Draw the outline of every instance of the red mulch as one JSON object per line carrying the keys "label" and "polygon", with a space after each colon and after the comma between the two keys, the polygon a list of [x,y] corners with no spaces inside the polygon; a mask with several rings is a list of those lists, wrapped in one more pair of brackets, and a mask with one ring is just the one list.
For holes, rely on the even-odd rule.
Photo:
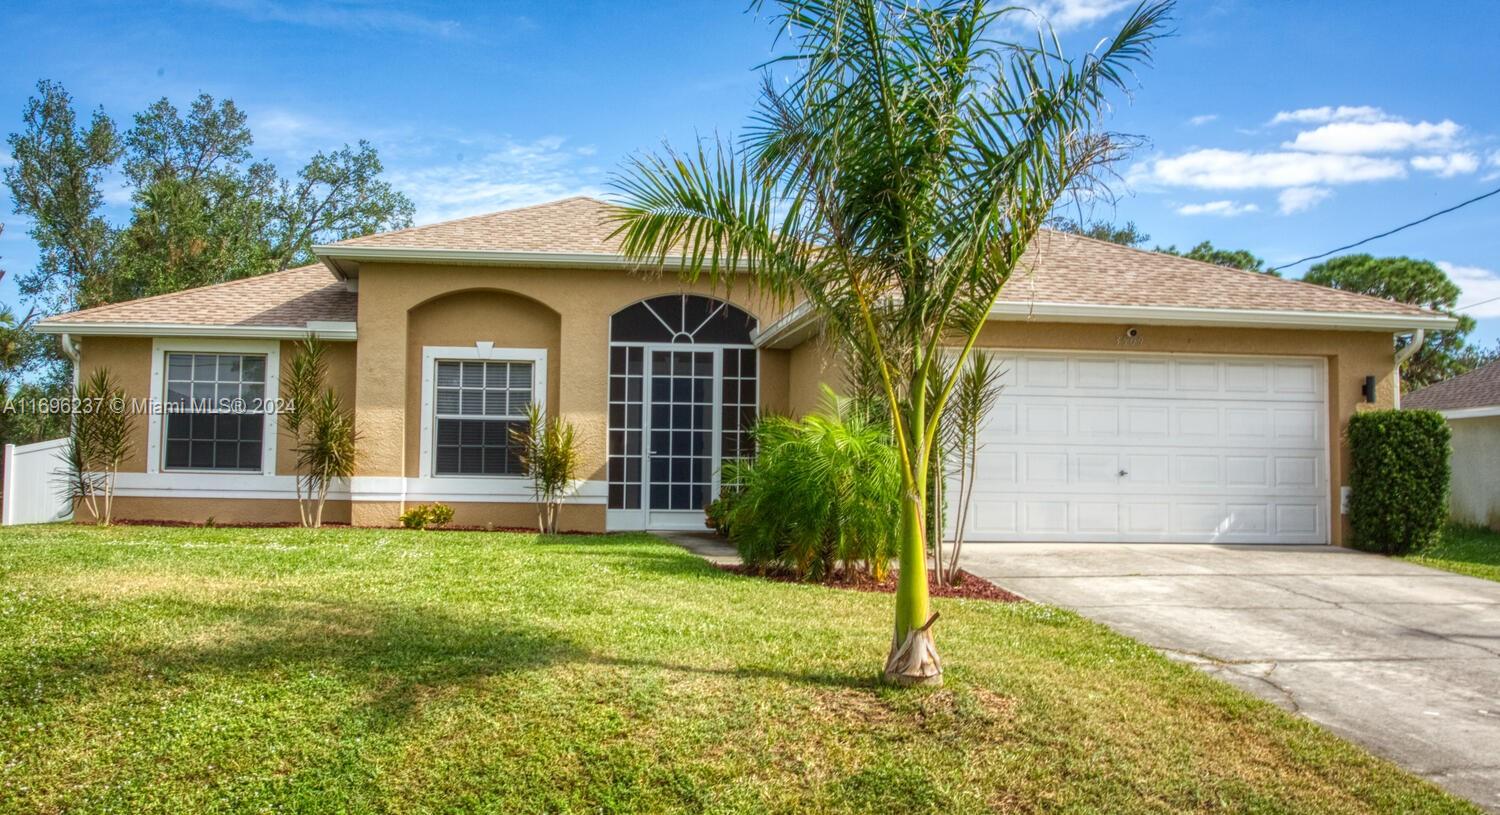
{"label": "red mulch", "polygon": [[[951,598],[976,599],[998,602],[1026,602],[1025,599],[965,570],[961,570],[957,585],[934,586],[929,575],[929,592],[931,596]],[[894,593],[897,586],[897,577],[893,570],[884,581],[877,581],[863,573],[846,574],[842,572],[837,573],[832,580],[814,584],[832,588],[879,593]],[[792,583],[808,583],[790,570],[780,569],[755,570],[742,565],[719,565],[720,569],[740,575]]]}

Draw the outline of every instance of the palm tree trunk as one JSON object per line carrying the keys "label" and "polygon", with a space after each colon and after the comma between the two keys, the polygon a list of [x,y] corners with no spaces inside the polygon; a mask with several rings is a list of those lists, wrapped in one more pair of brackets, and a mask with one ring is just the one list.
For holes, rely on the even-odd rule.
{"label": "palm tree trunk", "polygon": [[930,628],[936,617],[929,615],[929,590],[926,569],[926,554],[923,504],[926,500],[926,482],[931,459],[922,453],[920,438],[925,422],[924,388],[914,386],[911,391],[913,404],[908,425],[910,435],[918,440],[909,446],[913,458],[907,470],[907,489],[901,508],[898,550],[900,560],[896,601],[896,613],[892,644],[884,672],[887,681],[901,685],[940,685],[942,681],[941,666]]}

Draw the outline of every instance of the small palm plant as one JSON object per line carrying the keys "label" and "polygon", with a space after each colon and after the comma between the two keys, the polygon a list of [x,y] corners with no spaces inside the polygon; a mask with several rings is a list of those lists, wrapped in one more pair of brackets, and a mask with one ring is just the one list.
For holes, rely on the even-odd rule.
{"label": "small palm plant", "polygon": [[884,580],[896,550],[901,482],[898,458],[887,425],[869,421],[854,402],[837,398],[826,388],[823,409],[800,420],[770,416],[755,425],[756,459],[725,463],[724,481],[737,484],[740,491],[727,510],[727,527],[744,560],[753,566],[776,564],[788,567],[807,580],[829,580],[838,566],[848,575],[863,567],[877,580]]}
{"label": "small palm plant", "polygon": [[538,517],[538,531],[543,534],[557,534],[562,500],[575,483],[578,464],[574,426],[558,417],[545,417],[539,405],[533,403],[528,410],[528,419],[524,427],[514,427],[511,432],[513,441],[522,448],[521,459],[525,473],[531,479]]}
{"label": "small palm plant", "polygon": [[941,495],[950,479],[954,485],[953,542],[945,558],[942,530],[943,513],[940,499],[934,514],[936,525],[933,541],[936,582],[940,585],[956,583],[966,524],[976,479],[977,457],[983,446],[979,438],[985,419],[1001,393],[1000,379],[1004,372],[988,353],[974,353],[959,378],[943,422],[940,462],[947,471],[934,481],[933,489]]}
{"label": "small palm plant", "polygon": [[134,418],[128,410],[124,391],[106,368],[97,368],[77,391],[79,410],[75,415],[67,451],[71,497],[85,505],[98,525],[107,527],[111,522],[116,480],[120,467],[131,452],[131,440],[134,430]]}
{"label": "small palm plant", "polygon": [[317,337],[311,337],[300,343],[290,360],[283,380],[286,408],[281,415],[282,426],[292,438],[297,458],[295,486],[301,523],[306,527],[320,528],[328,490],[336,480],[353,478],[355,468],[359,436],[354,426],[353,416],[345,410],[338,395],[326,386],[326,347]]}
{"label": "small palm plant", "polygon": [[306,491],[306,497],[300,500],[307,505],[303,518],[304,525],[320,528],[329,489],[334,481],[351,479],[355,472],[359,434],[355,428],[353,416],[344,409],[340,397],[330,389],[323,392],[310,407],[297,449],[298,477]]}

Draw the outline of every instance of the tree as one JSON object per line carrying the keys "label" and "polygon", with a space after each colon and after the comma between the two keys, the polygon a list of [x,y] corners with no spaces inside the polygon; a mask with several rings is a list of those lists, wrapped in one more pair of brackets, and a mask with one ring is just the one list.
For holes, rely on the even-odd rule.
{"label": "tree", "polygon": [[[941,683],[941,667],[931,632],[926,566],[926,507],[932,452],[948,400],[994,303],[1029,244],[1065,194],[1098,184],[1095,173],[1120,150],[1096,128],[1111,88],[1124,88],[1131,66],[1148,60],[1170,4],[1142,5],[1098,50],[1075,63],[1064,58],[1054,40],[1041,35],[1036,46],[995,40],[1022,12],[951,0],[912,5],[894,0],[784,0],[773,17],[790,50],[776,62],[792,73],[784,87],[766,77],[750,134],[739,146],[701,141],[694,151],[637,156],[616,183],[625,201],[618,230],[625,253],[646,267],[673,267],[689,281],[705,275],[725,285],[741,269],[754,289],[779,301],[806,301],[833,339],[853,346],[878,372],[900,458],[902,489],[896,622],[884,676],[900,685]],[[927,399],[936,368],[953,347],[951,370]]]}
{"label": "tree", "polygon": [[540,534],[558,534],[562,498],[575,486],[578,457],[575,440],[575,427],[558,416],[545,417],[538,403],[528,406],[527,420],[521,427],[512,427],[510,432],[512,440],[521,450],[521,461],[526,475],[531,481]]}
{"label": "tree", "polygon": [[267,241],[277,270],[313,262],[312,246],[317,243],[330,242],[411,225],[414,207],[410,200],[379,178],[383,166],[375,149],[367,141],[360,141],[357,151],[345,146],[333,153],[317,153],[299,173],[296,182],[281,180],[271,210]]}
{"label": "tree", "polygon": [[129,409],[124,390],[106,368],[98,368],[79,388],[77,394],[79,408],[74,414],[67,452],[72,497],[85,505],[98,526],[107,526],[111,523],[116,480],[120,468],[132,450],[131,439],[134,427],[134,416]]}
{"label": "tree", "polygon": [[326,346],[315,336],[300,342],[287,365],[283,379],[286,401],[281,416],[281,426],[291,438],[297,455],[295,489],[300,519],[304,527],[320,528],[328,490],[335,481],[350,479],[354,474],[359,436],[352,417],[343,407],[339,396],[326,385]]}
{"label": "tree", "polygon": [[[255,160],[250,151],[253,139],[244,114],[232,102],[201,93],[184,114],[163,97],[135,117],[131,128],[121,139],[110,119],[98,110],[87,129],[78,125],[71,99],[59,83],[43,81],[26,108],[24,130],[9,137],[15,163],[4,172],[18,211],[33,218],[33,235],[44,255],[36,271],[20,281],[23,297],[44,297],[44,311],[97,305],[252,276],[310,262],[313,244],[411,225],[413,204],[379,177],[383,168],[375,148],[365,142],[314,155],[294,179],[282,179],[271,162]],[[113,228],[101,214],[100,182],[124,157],[120,168],[133,203],[128,224]]]}
{"label": "tree", "polygon": [[1474,319],[1456,311],[1461,291],[1434,262],[1406,257],[1376,258],[1366,253],[1338,257],[1312,266],[1302,279],[1306,282],[1422,307],[1447,314],[1457,319],[1459,325],[1452,331],[1428,331],[1422,347],[1402,365],[1401,376],[1403,390],[1417,389],[1468,371],[1483,354],[1469,348],[1465,338],[1476,326]]}
{"label": "tree", "polygon": [[17,280],[21,296],[41,301],[47,310],[92,306],[104,300],[108,293],[107,283],[113,232],[99,211],[103,200],[100,187],[104,176],[123,150],[114,123],[101,109],[95,111],[86,127],[79,124],[70,96],[59,83],[43,80],[37,84],[37,96],[29,98],[23,113],[23,128],[8,137],[13,163],[4,169],[4,179],[12,195],[15,211],[31,219],[30,234],[40,252],[38,267]]}
{"label": "tree", "polygon": [[1065,218],[1057,218],[1048,223],[1050,227],[1058,231],[1127,246],[1134,247],[1144,244],[1150,240],[1150,236],[1139,230],[1133,221],[1126,221],[1122,227],[1106,221],[1092,221],[1086,223]]}
{"label": "tree", "polygon": [[1279,272],[1264,268],[1264,261],[1247,250],[1232,250],[1216,248],[1210,241],[1203,241],[1185,252],[1179,251],[1175,245],[1164,248],[1157,246],[1154,251],[1201,261],[1227,267],[1267,274],[1279,277]]}

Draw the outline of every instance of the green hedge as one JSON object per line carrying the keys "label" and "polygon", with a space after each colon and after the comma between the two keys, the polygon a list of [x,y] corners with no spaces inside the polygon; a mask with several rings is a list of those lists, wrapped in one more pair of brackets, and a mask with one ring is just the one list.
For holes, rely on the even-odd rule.
{"label": "green hedge", "polygon": [[1347,433],[1353,457],[1349,509],[1356,548],[1388,554],[1401,554],[1427,546],[1436,540],[1448,515],[1450,471],[1450,430],[1442,416],[1433,411],[1411,410],[1383,410],[1355,414],[1350,420]]}

